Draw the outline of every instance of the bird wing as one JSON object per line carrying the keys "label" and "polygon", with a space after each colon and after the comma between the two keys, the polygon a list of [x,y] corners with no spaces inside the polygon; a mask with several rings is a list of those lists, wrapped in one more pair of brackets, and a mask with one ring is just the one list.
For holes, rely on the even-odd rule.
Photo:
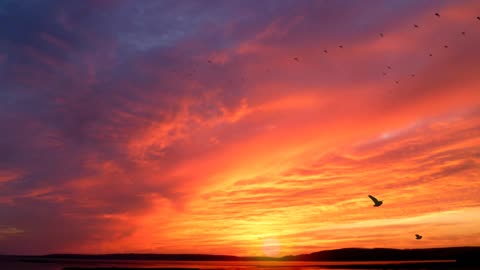
{"label": "bird wing", "polygon": [[378,199],[377,199],[371,195],[368,195],[368,196],[374,203],[378,203],[379,202]]}

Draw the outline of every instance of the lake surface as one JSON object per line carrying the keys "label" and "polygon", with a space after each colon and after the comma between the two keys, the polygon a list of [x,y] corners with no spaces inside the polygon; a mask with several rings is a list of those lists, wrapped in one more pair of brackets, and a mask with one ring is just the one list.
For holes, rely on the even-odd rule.
{"label": "lake surface", "polygon": [[[365,269],[384,269],[386,264],[417,263],[414,261],[408,261],[399,262],[395,261],[381,262],[301,262],[297,261],[293,262],[261,261],[143,261],[131,260],[127,261],[123,260],[57,260],[53,263],[42,262],[42,263],[21,262],[14,259],[2,259],[0,263],[1,270],[61,270],[65,267],[80,267],[84,268],[107,267],[151,268],[181,268],[228,270],[291,270],[295,269],[304,270],[322,270],[331,269],[332,266],[336,266],[336,269],[350,270],[355,269],[361,269],[358,265],[365,265]],[[451,263],[454,261],[421,261],[421,263],[438,263],[442,262]],[[414,269],[436,269],[429,267],[420,267]],[[394,269],[402,269],[401,265]],[[350,269],[348,265],[356,266]],[[454,268],[442,268],[440,269],[456,269]]]}

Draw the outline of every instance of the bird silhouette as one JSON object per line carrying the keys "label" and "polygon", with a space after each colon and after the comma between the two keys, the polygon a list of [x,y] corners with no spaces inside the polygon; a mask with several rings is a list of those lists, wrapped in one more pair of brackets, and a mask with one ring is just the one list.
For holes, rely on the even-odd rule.
{"label": "bird silhouette", "polygon": [[477,16],[477,19],[480,20],[480,16]]}
{"label": "bird silhouette", "polygon": [[386,76],[388,74],[386,72],[382,72],[383,76]]}
{"label": "bird silhouette", "polygon": [[440,17],[440,14],[439,13],[435,13],[435,16]]}
{"label": "bird silhouette", "polygon": [[294,60],[298,62],[299,62],[299,61],[298,57],[295,57]]}
{"label": "bird silhouette", "polygon": [[418,28],[420,27],[416,24],[412,25],[416,28]]}
{"label": "bird silhouette", "polygon": [[384,35],[383,32],[382,34],[381,32],[380,35],[383,39]]}
{"label": "bird silhouette", "polygon": [[415,77],[415,74],[411,74],[411,77]]}
{"label": "bird silhouette", "polygon": [[371,195],[368,195],[368,196],[374,203],[373,207],[374,205],[374,207],[378,207],[382,205],[383,203],[383,201],[379,201],[378,199]]}
{"label": "bird silhouette", "polygon": [[465,36],[466,34],[467,33],[463,31],[463,32],[460,33]]}
{"label": "bird silhouette", "polygon": [[325,49],[324,48],[324,53],[328,53],[329,52]]}
{"label": "bird silhouette", "polygon": [[387,66],[388,69],[391,69],[391,66]]}
{"label": "bird silhouette", "polygon": [[208,60],[208,63],[212,63],[212,61],[210,60]]}
{"label": "bird silhouette", "polygon": [[396,84],[399,84],[399,81],[395,81]]}
{"label": "bird silhouette", "polygon": [[339,48],[343,48],[343,45],[339,45]]}
{"label": "bird silhouette", "polygon": [[444,45],[444,48],[448,48],[448,45]]}
{"label": "bird silhouette", "polygon": [[418,234],[415,234],[416,238],[416,240],[419,240],[423,238],[423,236]]}
{"label": "bird silhouette", "polygon": [[430,53],[429,55],[430,57],[434,55]]}

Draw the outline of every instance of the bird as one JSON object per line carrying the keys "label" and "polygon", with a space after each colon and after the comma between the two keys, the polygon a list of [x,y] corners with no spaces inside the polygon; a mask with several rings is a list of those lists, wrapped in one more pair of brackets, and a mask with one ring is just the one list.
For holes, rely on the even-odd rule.
{"label": "bird", "polygon": [[444,45],[444,48],[448,48],[448,45]]}
{"label": "bird", "polygon": [[411,74],[411,77],[415,77],[415,74]]}
{"label": "bird", "polygon": [[386,72],[382,72],[383,76],[386,76],[388,74]]}
{"label": "bird", "polygon": [[435,13],[435,16],[440,17],[440,14],[439,13]]}
{"label": "bird", "polygon": [[299,61],[298,57],[294,57],[294,60],[298,62],[299,62]]}
{"label": "bird", "polygon": [[395,81],[396,84],[399,84],[399,81]]}
{"label": "bird", "polygon": [[480,16],[477,16],[477,19],[480,20]]}
{"label": "bird", "polygon": [[416,24],[412,25],[416,28],[420,27]]}
{"label": "bird", "polygon": [[416,240],[418,240],[422,239],[423,236],[418,234],[415,234],[416,238]]}
{"label": "bird", "polygon": [[212,63],[212,61],[210,60],[208,60],[208,63]]}
{"label": "bird", "polygon": [[391,69],[391,66],[387,66],[388,69]]}
{"label": "bird", "polygon": [[460,33],[465,36],[466,34],[467,33],[463,31],[463,32]]}
{"label": "bird", "polygon": [[325,49],[324,48],[324,53],[328,53],[329,52]]}
{"label": "bird", "polygon": [[383,32],[382,34],[381,32],[380,35],[383,39],[384,35]]}
{"label": "bird", "polygon": [[373,207],[378,207],[382,205],[383,203],[383,201],[379,201],[378,199],[371,195],[368,195],[368,196],[374,203]]}
{"label": "bird", "polygon": [[343,45],[339,45],[339,48],[343,48]]}
{"label": "bird", "polygon": [[430,57],[434,55],[432,54],[431,52],[429,55]]}

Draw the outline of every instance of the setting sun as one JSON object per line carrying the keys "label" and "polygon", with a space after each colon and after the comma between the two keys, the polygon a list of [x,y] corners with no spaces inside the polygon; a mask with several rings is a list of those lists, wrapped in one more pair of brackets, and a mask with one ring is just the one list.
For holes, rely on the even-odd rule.
{"label": "setting sun", "polygon": [[278,256],[280,251],[281,247],[280,243],[275,239],[273,238],[268,238],[263,240],[263,247],[262,245],[263,251],[265,256],[269,256],[273,257]]}

